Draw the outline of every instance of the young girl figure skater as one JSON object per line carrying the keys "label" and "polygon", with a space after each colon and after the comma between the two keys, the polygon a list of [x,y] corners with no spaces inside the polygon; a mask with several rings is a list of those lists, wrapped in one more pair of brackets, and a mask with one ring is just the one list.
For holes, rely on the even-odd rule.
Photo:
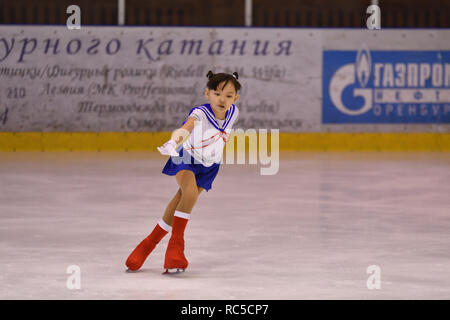
{"label": "young girl figure skater", "polygon": [[239,111],[235,104],[239,97],[238,93],[241,87],[238,81],[238,74],[214,73],[210,70],[207,75],[208,80],[204,94],[209,103],[191,109],[186,120],[181,127],[173,132],[170,140],[162,146],[157,148],[162,155],[171,155],[161,172],[171,176],[175,175],[179,188],[177,192],[167,206],[163,216],[154,229],[132,252],[126,262],[126,266],[133,271],[138,270],[142,265],[148,256],[167,233],[172,232],[166,251],[164,265],[165,273],[175,273],[184,272],[189,264],[184,254],[184,232],[190,218],[191,212],[201,192],[210,190],[213,182],[219,170],[224,147],[228,139],[233,126],[238,117]]}

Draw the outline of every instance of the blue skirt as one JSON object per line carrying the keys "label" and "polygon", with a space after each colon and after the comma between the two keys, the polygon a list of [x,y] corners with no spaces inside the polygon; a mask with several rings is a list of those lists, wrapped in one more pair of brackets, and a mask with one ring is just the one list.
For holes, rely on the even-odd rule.
{"label": "blue skirt", "polygon": [[211,188],[213,182],[219,170],[220,163],[215,163],[211,166],[207,167],[195,160],[187,151],[184,157],[183,154],[183,149],[182,147],[179,153],[179,157],[174,156],[169,158],[162,171],[162,173],[172,176],[177,175],[175,174],[181,170],[189,170],[193,172],[195,176],[197,186],[201,187],[207,191]]}

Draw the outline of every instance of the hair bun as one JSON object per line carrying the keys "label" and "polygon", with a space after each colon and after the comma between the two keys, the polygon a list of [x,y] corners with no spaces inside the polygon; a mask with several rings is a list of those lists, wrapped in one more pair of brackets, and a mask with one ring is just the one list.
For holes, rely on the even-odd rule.
{"label": "hair bun", "polygon": [[210,70],[207,74],[206,76],[210,79],[214,76],[214,73]]}
{"label": "hair bun", "polygon": [[233,72],[233,76],[237,79],[238,79],[238,73],[237,72]]}

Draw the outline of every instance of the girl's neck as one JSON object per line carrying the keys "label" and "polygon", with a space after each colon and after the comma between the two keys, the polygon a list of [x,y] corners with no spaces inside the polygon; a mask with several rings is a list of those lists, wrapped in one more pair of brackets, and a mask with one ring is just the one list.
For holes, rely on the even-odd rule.
{"label": "girl's neck", "polygon": [[219,117],[212,107],[211,108],[211,104],[210,106],[211,110],[216,118],[219,120],[225,120],[226,112],[222,115],[223,119],[219,118]]}
{"label": "girl's neck", "polygon": [[215,113],[215,117],[219,120],[225,120],[225,115],[223,115],[223,119],[219,118]]}

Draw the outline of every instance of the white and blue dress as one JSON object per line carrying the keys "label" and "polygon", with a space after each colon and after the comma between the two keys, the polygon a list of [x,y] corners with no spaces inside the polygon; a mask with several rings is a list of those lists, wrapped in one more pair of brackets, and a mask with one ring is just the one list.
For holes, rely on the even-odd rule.
{"label": "white and blue dress", "polygon": [[189,170],[193,172],[195,176],[197,185],[207,191],[211,189],[212,183],[218,172],[222,159],[223,149],[230,136],[233,126],[238,117],[239,113],[237,106],[233,104],[226,112],[225,119],[221,120],[216,118],[209,103],[200,106],[192,108],[187,116],[195,119],[194,128],[186,141],[178,147],[179,156],[170,156],[162,171],[165,174],[173,176],[181,170]]}

